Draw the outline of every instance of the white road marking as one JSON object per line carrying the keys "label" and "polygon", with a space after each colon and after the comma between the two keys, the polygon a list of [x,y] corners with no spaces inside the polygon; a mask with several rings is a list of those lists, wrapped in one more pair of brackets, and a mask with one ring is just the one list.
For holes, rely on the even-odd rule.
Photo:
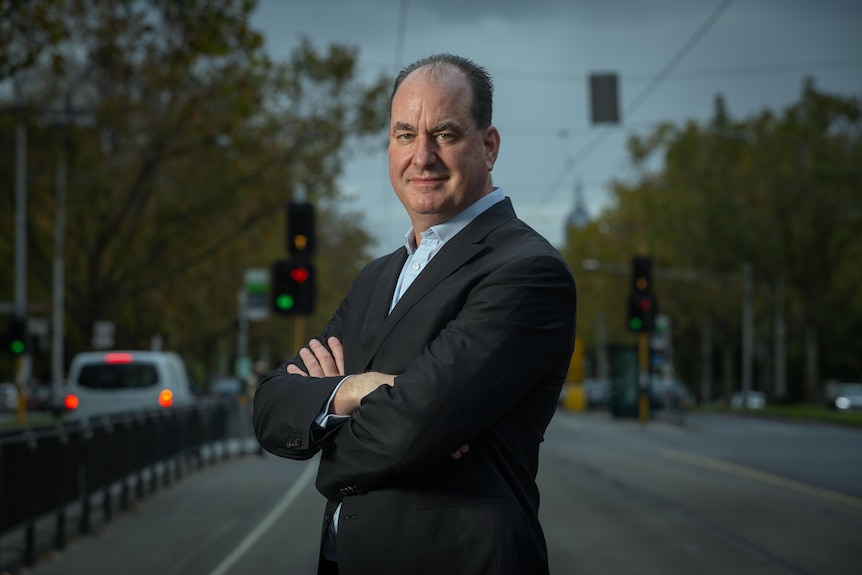
{"label": "white road marking", "polygon": [[297,498],[300,494],[311,482],[315,476],[317,469],[317,465],[309,464],[297,480],[273,509],[267,515],[237,546],[218,566],[211,571],[209,575],[226,575],[230,568],[242,558],[269,529]]}

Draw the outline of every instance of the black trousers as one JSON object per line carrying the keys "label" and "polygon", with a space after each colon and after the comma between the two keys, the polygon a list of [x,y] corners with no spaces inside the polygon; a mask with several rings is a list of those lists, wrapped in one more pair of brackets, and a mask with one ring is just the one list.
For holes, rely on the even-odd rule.
{"label": "black trousers", "polygon": [[321,557],[319,563],[319,568],[318,575],[338,575],[338,564]]}

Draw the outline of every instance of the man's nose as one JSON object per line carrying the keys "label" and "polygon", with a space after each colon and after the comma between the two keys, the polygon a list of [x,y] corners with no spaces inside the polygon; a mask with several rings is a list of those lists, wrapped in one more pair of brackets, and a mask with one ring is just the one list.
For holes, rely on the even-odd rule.
{"label": "man's nose", "polygon": [[426,167],[435,163],[437,158],[437,144],[435,139],[431,136],[419,136],[416,141],[416,145],[413,156],[413,164],[419,167]]}

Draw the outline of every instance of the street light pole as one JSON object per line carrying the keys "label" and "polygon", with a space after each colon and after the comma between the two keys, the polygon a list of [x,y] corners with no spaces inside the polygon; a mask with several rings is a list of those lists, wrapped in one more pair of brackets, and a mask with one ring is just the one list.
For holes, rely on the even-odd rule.
{"label": "street light pole", "polygon": [[53,267],[52,296],[52,342],[51,347],[52,401],[56,402],[54,395],[61,392],[63,381],[64,334],[64,254],[66,211],[66,167],[65,158],[62,154],[57,164],[56,179],[56,198]]}
{"label": "street light pole", "polygon": [[[27,192],[26,187],[27,137],[26,128],[22,123],[16,127],[16,191],[15,222],[15,276],[14,313],[16,317],[26,319],[27,305],[27,285],[26,271],[27,267],[26,222],[26,208]],[[24,352],[16,357],[15,383],[18,391],[18,403],[16,411],[16,418],[19,423],[23,423],[26,416],[25,388],[30,369],[30,350],[27,345]]]}

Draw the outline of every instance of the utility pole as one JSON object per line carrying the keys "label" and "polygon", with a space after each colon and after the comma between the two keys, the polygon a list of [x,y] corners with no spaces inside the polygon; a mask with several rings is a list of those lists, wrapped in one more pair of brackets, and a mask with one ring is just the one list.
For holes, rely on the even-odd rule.
{"label": "utility pole", "polygon": [[[19,123],[16,129],[16,175],[15,236],[15,273],[14,316],[26,320],[27,304],[27,293],[26,272],[27,268],[26,221],[26,205],[27,195],[26,184],[27,140],[26,127]],[[19,424],[25,422],[26,410],[25,389],[30,370],[30,351],[29,346],[25,346],[25,352],[16,356],[16,363],[15,382],[18,392],[18,405],[16,411],[16,418]]]}
{"label": "utility pole", "polygon": [[753,324],[752,326],[753,306],[753,290],[752,279],[753,271],[750,263],[743,264],[743,275],[742,273],[743,284],[742,327],[742,362],[741,385],[744,401],[746,402],[752,386]]}

